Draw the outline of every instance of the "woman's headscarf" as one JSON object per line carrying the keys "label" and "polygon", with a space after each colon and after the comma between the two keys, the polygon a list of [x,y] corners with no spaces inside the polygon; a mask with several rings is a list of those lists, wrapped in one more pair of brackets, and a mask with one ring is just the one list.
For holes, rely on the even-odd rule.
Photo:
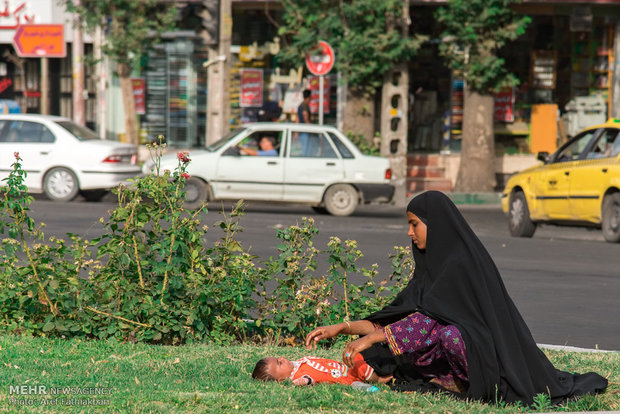
{"label": "woman's headscarf", "polygon": [[605,389],[608,381],[594,373],[575,375],[557,370],[537,346],[527,326],[506,290],[498,270],[486,249],[449,198],[441,192],[429,191],[416,196],[408,205],[407,210],[420,218],[427,226],[426,249],[422,251],[413,245],[415,271],[411,281],[389,306],[365,318],[383,325],[397,321],[416,311],[458,327],[465,342],[469,374],[468,397],[491,401],[522,402],[530,406],[538,393],[549,394],[553,403],[557,403],[570,397]]}

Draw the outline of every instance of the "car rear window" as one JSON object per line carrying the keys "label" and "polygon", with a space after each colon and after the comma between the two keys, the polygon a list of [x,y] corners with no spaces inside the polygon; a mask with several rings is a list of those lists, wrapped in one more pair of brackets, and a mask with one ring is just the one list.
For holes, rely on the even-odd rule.
{"label": "car rear window", "polygon": [[82,141],[91,140],[99,140],[100,138],[95,132],[87,128],[69,121],[56,121],[55,123],[62,127],[73,135],[78,139]]}
{"label": "car rear window", "polygon": [[351,159],[355,158],[351,151],[347,148],[345,144],[338,138],[338,136],[332,133],[328,133],[341,155],[343,159]]}

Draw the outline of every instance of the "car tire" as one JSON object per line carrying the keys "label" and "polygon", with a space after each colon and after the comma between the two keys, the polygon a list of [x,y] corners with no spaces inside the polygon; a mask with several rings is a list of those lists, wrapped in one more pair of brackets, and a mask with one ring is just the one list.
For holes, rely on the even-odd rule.
{"label": "car tire", "polygon": [[87,201],[92,202],[98,202],[102,200],[104,196],[105,196],[110,192],[107,190],[82,190],[78,193]]}
{"label": "car tire", "polygon": [[536,224],[531,220],[527,203],[526,198],[523,192],[519,191],[512,194],[509,203],[508,221],[510,234],[515,237],[532,237],[536,229]]}
{"label": "car tire", "polygon": [[185,196],[184,207],[185,209],[194,210],[201,208],[208,199],[209,191],[208,186],[205,182],[198,178],[193,177],[186,181],[184,186]]}
{"label": "car tire", "polygon": [[355,188],[347,184],[337,184],[328,188],[324,196],[325,207],[328,213],[335,216],[347,216],[352,214],[358,206],[359,200],[358,194]]}
{"label": "car tire", "polygon": [[79,186],[78,181],[74,173],[68,169],[62,167],[58,167],[50,170],[44,177],[43,188],[45,194],[50,200],[57,201],[71,201],[76,197],[79,191]]}
{"label": "car tire", "polygon": [[602,214],[602,229],[604,238],[608,242],[616,243],[620,242],[620,193],[615,193],[606,196],[603,201]]}
{"label": "car tire", "polygon": [[323,206],[311,206],[312,210],[318,214],[328,214],[328,213],[327,209]]}

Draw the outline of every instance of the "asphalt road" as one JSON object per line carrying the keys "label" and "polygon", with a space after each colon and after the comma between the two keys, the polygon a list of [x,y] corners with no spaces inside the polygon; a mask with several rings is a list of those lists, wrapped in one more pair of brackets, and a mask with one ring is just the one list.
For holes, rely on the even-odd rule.
{"label": "asphalt road", "polygon": [[[538,343],[610,350],[620,350],[620,244],[606,244],[598,230],[549,226],[540,226],[532,239],[513,238],[509,236],[505,217],[498,206],[477,206],[462,206],[461,210],[494,259],[508,290]],[[250,248],[253,254],[265,258],[276,254],[276,229],[300,222],[303,216],[314,216],[319,232],[314,244],[320,249],[325,248],[330,236],[356,240],[364,256],[358,263],[366,268],[377,262],[380,272],[387,273],[390,269],[388,254],[397,246],[409,245],[404,209],[391,206],[363,206],[351,217],[336,217],[316,214],[307,206],[274,206],[262,204],[250,204],[241,222],[244,229],[239,238],[243,245]],[[54,203],[37,196],[32,206],[32,215],[36,220],[46,223],[45,235],[63,237],[68,231],[87,237],[95,237],[102,233],[99,219],[115,206],[114,198],[109,197],[98,203],[90,203],[78,198],[70,203]],[[208,226],[221,219],[221,203],[213,203],[204,221]],[[208,239],[212,242],[219,237],[217,230],[209,230]],[[233,203],[224,203],[228,210]]]}

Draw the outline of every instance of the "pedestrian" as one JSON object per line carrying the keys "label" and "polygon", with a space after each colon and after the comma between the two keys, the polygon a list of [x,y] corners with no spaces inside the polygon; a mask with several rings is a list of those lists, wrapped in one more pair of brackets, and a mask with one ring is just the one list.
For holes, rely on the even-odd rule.
{"label": "pedestrian", "polygon": [[459,396],[491,402],[522,403],[529,407],[538,393],[548,395],[553,405],[581,395],[602,392],[607,386],[607,380],[596,373],[574,374],[556,369],[536,344],[526,324],[506,290],[496,265],[485,248],[451,200],[442,192],[428,191],[415,197],[406,208],[415,265],[415,270],[411,280],[388,306],[362,320],[316,328],[306,336],[306,347],[316,346],[317,341],[342,334],[361,335],[359,339],[349,343],[344,350],[343,360],[348,366],[359,352],[379,376],[395,376],[393,388],[401,390],[446,390]]}
{"label": "pedestrian", "polygon": [[[311,123],[310,113],[310,109],[311,91],[308,89],[303,89],[303,99],[302,103],[298,106],[297,115],[297,123],[304,123],[308,124]],[[304,132],[300,132],[298,136],[299,142],[301,145],[301,156],[306,157],[311,156],[311,151],[310,134]]]}

